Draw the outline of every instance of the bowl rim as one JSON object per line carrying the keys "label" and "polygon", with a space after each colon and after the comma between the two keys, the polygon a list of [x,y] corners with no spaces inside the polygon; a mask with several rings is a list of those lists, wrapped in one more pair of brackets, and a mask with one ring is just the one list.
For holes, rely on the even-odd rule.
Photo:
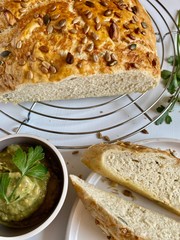
{"label": "bowl rim", "polygon": [[64,181],[62,192],[61,196],[58,203],[56,207],[49,217],[41,224],[36,228],[27,233],[20,235],[8,237],[9,236],[1,236],[0,234],[0,239],[4,240],[7,239],[20,240],[27,239],[34,236],[44,230],[56,217],[60,211],[65,201],[67,195],[68,187],[68,173],[66,164],[64,159],[60,151],[50,142],[46,139],[35,135],[29,134],[24,134],[18,133],[16,134],[9,135],[0,138],[0,145],[1,143],[1,142],[9,139],[22,137],[26,138],[35,139],[39,141],[44,143],[54,151],[58,158],[60,162],[62,169]]}

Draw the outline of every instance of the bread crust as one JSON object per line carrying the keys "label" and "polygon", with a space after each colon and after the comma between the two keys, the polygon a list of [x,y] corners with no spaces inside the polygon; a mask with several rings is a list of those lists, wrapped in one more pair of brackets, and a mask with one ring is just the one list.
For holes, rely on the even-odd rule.
{"label": "bread crust", "polygon": [[[105,143],[94,145],[84,152],[82,158],[82,162],[91,169],[96,172],[112,180],[113,181],[125,186],[152,200],[180,216],[179,186],[180,176],[180,159],[172,155],[170,151],[166,151],[143,146],[127,142],[119,142],[121,141],[111,144]],[[116,155],[116,161],[115,158],[115,153]]]}
{"label": "bread crust", "polygon": [[[1,29],[0,38],[0,101],[8,101],[8,97],[4,94],[9,94],[9,102],[16,98],[12,93],[19,89],[19,94],[23,94],[20,89],[24,90],[28,86],[40,84],[45,88],[47,83],[59,83],[67,80],[71,87],[71,78],[82,78],[90,76],[102,75],[115,75],[129,72],[131,77],[133,71],[140,76],[143,71],[144,77],[143,82],[135,91],[143,92],[154,87],[158,84],[160,77],[160,65],[156,50],[156,41],[154,32],[150,18],[147,13],[137,0],[111,1],[99,1],[93,0],[89,1],[81,0],[42,1],[30,0],[25,2],[9,0],[5,0],[0,2],[0,25]],[[74,94],[54,96],[55,99],[89,97],[98,95],[94,87],[94,94],[90,92],[85,94],[79,93]],[[22,100],[41,100],[41,92],[38,97],[32,95],[32,99],[26,94]],[[105,92],[99,93],[100,96],[122,93],[119,86],[119,89],[111,93]],[[132,92],[134,88],[128,90],[124,87],[123,92]],[[53,100],[53,95],[51,92],[47,98]],[[134,80],[130,80],[132,86]]]}

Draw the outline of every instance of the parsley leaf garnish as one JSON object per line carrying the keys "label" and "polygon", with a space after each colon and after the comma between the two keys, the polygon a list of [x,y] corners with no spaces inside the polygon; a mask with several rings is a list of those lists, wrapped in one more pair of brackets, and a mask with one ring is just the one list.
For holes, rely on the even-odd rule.
{"label": "parsley leaf garnish", "polygon": [[[175,56],[170,56],[167,60],[167,61],[170,65],[174,66],[174,71],[172,72],[168,70],[162,70],[161,75],[165,85],[171,80],[171,81],[167,89],[170,94],[172,95],[171,98],[172,98],[180,86],[180,32],[180,9],[178,12],[178,24],[177,43],[177,55]],[[168,124],[170,124],[172,121],[170,114],[172,111],[175,105],[179,100],[179,96],[175,96],[172,102],[171,107],[167,109],[164,113],[155,123],[157,125],[161,124],[164,122]],[[166,108],[162,105],[156,109],[158,111],[156,112],[162,113],[165,109]]]}
{"label": "parsley leaf garnish", "polygon": [[5,200],[7,204],[8,202],[9,204],[9,198],[7,196],[7,189],[10,182],[9,174],[7,173],[2,173],[1,177],[0,178],[0,198]]}
{"label": "parsley leaf garnish", "polygon": [[13,162],[21,172],[22,176],[26,175],[27,176],[31,176],[36,178],[43,179],[45,175],[47,172],[47,168],[39,162],[44,158],[44,155],[43,150],[41,146],[36,146],[34,150],[31,146],[29,149],[27,155],[20,147],[15,153],[15,154],[12,159]]}
{"label": "parsley leaf garnish", "polygon": [[16,151],[12,158],[12,161],[15,165],[19,171],[21,175],[19,179],[17,181],[12,191],[8,196],[7,194],[7,190],[11,180],[9,173],[2,173],[0,179],[0,198],[4,200],[9,204],[12,200],[13,202],[14,195],[21,182],[23,177],[26,176],[33,177],[38,179],[43,180],[46,175],[48,171],[48,170],[40,161],[44,159],[45,154],[43,152],[43,148],[40,146],[36,146],[35,148],[29,147],[27,154],[21,147],[16,150]]}

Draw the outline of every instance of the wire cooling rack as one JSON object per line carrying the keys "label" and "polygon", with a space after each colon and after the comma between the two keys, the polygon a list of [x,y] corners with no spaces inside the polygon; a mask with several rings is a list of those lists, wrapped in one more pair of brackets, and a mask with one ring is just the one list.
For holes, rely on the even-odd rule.
{"label": "wire cooling rack", "polygon": [[[23,103],[18,105],[8,104],[0,104],[0,112],[1,126],[0,130],[7,134],[26,133],[34,134],[48,139],[55,144],[58,148],[65,149],[71,149],[84,148],[90,145],[106,140],[113,142],[113,141],[125,139],[141,131],[161,117],[164,112],[172,106],[173,100],[179,93],[180,88],[176,93],[172,99],[167,105],[165,110],[160,115],[156,110],[157,105],[160,105],[168,95],[167,88],[170,82],[165,87],[161,82],[158,87],[143,94],[132,94],[113,97],[73,100],[46,102]],[[140,0],[151,17],[157,38],[157,44],[158,52],[161,62],[161,68],[165,69],[169,68],[173,73],[174,66],[167,66],[165,61],[166,57],[177,54],[174,40],[178,29],[176,23],[171,15],[159,1],[153,0]],[[102,139],[98,138],[102,135],[107,137]]]}

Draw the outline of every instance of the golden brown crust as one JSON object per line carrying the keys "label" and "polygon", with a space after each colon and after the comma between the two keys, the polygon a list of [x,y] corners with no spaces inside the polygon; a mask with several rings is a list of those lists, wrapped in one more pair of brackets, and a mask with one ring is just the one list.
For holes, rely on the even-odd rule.
{"label": "golden brown crust", "polygon": [[180,165],[180,158],[179,158],[174,155],[173,154],[170,149],[168,150],[163,150],[156,148],[147,147],[142,145],[129,142],[121,141],[116,141],[118,142],[110,143],[102,143],[94,145],[91,146],[84,154],[84,160],[86,157],[85,158],[86,154],[88,155],[94,151],[97,151],[99,155],[100,154],[109,149],[118,149],[120,146],[120,149],[125,148],[123,149],[128,149],[134,152],[147,152],[162,153],[168,156],[169,157],[176,159],[178,165],[179,163]]}
{"label": "golden brown crust", "polygon": [[3,92],[14,89],[21,84],[43,82],[56,82],[64,79],[70,76],[86,76],[96,74],[112,74],[117,73],[123,70],[143,70],[153,77],[158,79],[160,75],[160,66],[156,51],[156,43],[153,28],[149,17],[137,0],[112,1],[94,0],[89,1],[81,0],[74,0],[48,1],[38,1],[34,0],[24,1],[5,0],[0,2],[0,25],[1,29],[0,38],[0,91]]}

